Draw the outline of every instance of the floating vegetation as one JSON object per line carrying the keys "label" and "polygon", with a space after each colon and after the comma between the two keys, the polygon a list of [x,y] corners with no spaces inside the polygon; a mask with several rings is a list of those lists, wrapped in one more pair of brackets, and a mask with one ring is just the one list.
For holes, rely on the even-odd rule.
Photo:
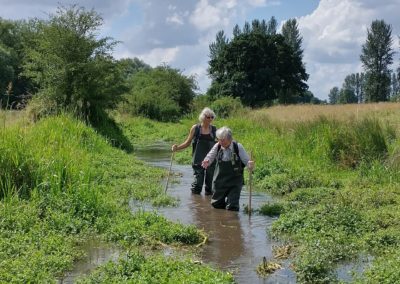
{"label": "floating vegetation", "polygon": [[258,265],[256,271],[258,275],[262,277],[266,277],[271,274],[275,272],[277,270],[282,268],[282,266],[278,263],[270,261],[267,261],[266,257],[263,257],[263,259],[262,263]]}
{"label": "floating vegetation", "polygon": [[290,255],[292,250],[292,246],[290,245],[284,245],[280,246],[273,246],[272,251],[273,249],[273,252],[274,258],[279,259],[287,259]]}

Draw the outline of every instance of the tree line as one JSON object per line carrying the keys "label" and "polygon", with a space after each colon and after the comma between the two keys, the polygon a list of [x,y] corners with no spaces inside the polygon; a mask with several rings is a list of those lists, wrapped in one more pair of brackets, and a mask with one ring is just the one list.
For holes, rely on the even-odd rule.
{"label": "tree line", "polygon": [[[129,113],[163,121],[175,120],[189,112],[198,103],[215,104],[226,115],[230,105],[236,109],[239,103],[245,106],[254,107],[266,106],[274,104],[321,103],[308,89],[307,81],[309,76],[303,61],[302,39],[296,19],[290,19],[283,24],[281,31],[277,33],[277,23],[274,17],[267,21],[254,20],[250,23],[246,22],[243,27],[235,26],[229,39],[223,31],[218,31],[214,42],[209,45],[209,64],[208,73],[211,79],[211,85],[205,94],[199,94],[195,76],[184,76],[180,70],[166,65],[160,65],[154,68],[137,58],[115,59],[112,54],[114,48],[119,42],[109,37],[98,38],[98,31],[103,23],[101,16],[95,11],[72,5],[59,7],[47,20],[35,19],[16,21],[0,19],[0,104],[2,108],[24,108],[27,104],[36,118],[66,110],[71,111],[89,121],[94,121],[108,109],[118,108]],[[368,31],[367,41],[363,46],[362,60],[365,72],[347,76],[342,89],[333,88],[329,97],[331,103],[383,101],[398,95],[399,75],[391,74],[388,66],[393,62],[391,27],[382,21],[374,21]]]}
{"label": "tree line", "polygon": [[132,113],[160,120],[174,119],[187,112],[195,95],[196,83],[193,77],[184,76],[180,71],[165,65],[153,68],[137,58],[128,58],[117,60],[112,56],[113,49],[118,42],[109,37],[100,38],[96,35],[104,20],[97,12],[75,5],[58,7],[56,13],[50,14],[47,20],[32,19],[25,21],[13,21],[0,19],[0,101],[2,108],[23,108],[28,104],[36,118],[66,110],[72,112],[90,122],[95,121],[105,110],[120,107]]}
{"label": "tree line", "polygon": [[359,73],[354,73],[346,76],[340,89],[336,86],[331,89],[329,93],[329,103],[334,104],[359,103],[390,101],[400,101],[400,67],[395,70],[391,70],[390,67],[393,62],[393,57],[395,52],[392,47],[393,42],[392,31],[392,27],[383,20],[375,20],[368,29],[366,42],[362,46],[360,58],[363,68],[363,72]]}

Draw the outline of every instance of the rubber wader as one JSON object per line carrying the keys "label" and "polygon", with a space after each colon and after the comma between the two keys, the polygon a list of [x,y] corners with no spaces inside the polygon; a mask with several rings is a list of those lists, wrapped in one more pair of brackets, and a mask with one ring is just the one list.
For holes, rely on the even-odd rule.
{"label": "rubber wader", "polygon": [[214,145],[216,143],[210,134],[201,134],[194,149],[192,160],[192,166],[194,175],[194,179],[192,185],[192,192],[196,194],[200,194],[202,190],[203,184],[205,182],[205,191],[207,195],[212,194],[212,182],[215,165],[215,163],[211,164],[206,171],[201,165],[202,161]]}
{"label": "rubber wader", "polygon": [[242,187],[243,183],[243,167],[241,166],[241,162],[237,155],[233,152],[231,160],[227,161],[222,161],[222,150],[220,150],[216,157],[218,157],[214,173],[213,182],[213,194],[211,203],[214,208],[229,209],[227,210],[238,211],[239,209],[239,201]]}

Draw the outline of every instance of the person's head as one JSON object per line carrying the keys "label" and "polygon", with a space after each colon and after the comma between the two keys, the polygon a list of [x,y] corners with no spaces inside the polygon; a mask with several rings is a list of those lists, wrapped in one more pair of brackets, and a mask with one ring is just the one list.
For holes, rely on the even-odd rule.
{"label": "person's head", "polygon": [[229,146],[231,143],[233,138],[231,129],[225,126],[223,126],[216,131],[216,136],[220,145],[225,148]]}
{"label": "person's head", "polygon": [[210,108],[207,107],[203,109],[199,116],[199,120],[201,123],[207,120],[211,123],[214,118],[216,117],[215,114]]}

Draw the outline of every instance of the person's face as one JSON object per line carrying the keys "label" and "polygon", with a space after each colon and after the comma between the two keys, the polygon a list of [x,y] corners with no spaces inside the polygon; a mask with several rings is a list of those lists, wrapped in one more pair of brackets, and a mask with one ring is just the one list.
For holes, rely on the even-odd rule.
{"label": "person's face", "polygon": [[213,121],[214,117],[213,115],[205,115],[205,120],[210,123]]}
{"label": "person's face", "polygon": [[227,148],[228,148],[231,142],[231,140],[226,138],[222,139],[218,139],[218,142],[222,147]]}

